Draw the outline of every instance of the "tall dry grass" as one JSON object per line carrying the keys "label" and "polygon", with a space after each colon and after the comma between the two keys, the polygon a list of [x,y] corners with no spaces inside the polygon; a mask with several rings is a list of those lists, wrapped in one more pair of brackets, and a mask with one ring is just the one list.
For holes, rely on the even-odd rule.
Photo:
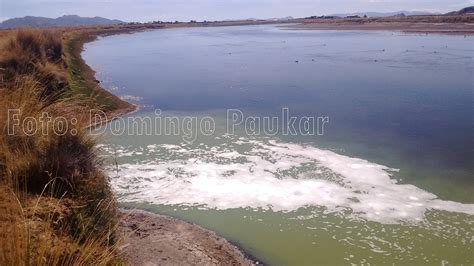
{"label": "tall dry grass", "polygon": [[[91,104],[82,98],[72,97],[68,92],[69,88],[66,65],[63,58],[61,33],[57,31],[24,29],[12,32],[8,40],[3,42],[0,54],[0,238],[0,265],[102,265],[119,263],[116,234],[117,220],[115,202],[108,184],[108,177],[101,172],[100,161],[96,155],[95,140],[89,136],[87,129],[89,121],[86,114]],[[68,130],[63,130],[60,135],[51,124],[42,119],[45,114],[52,118],[63,117]],[[19,124],[14,135],[8,133],[15,121],[8,114],[8,110],[19,110]],[[24,120],[35,120],[38,127],[34,132],[27,130]]]}
{"label": "tall dry grass", "polygon": [[16,81],[16,77],[20,75],[28,75],[32,76],[42,84],[44,85],[44,94],[53,94],[67,89],[67,73],[62,55],[62,37],[61,31],[33,29],[20,29],[13,32],[8,41],[4,44],[0,53],[0,69],[1,67],[0,77],[3,82],[7,84],[7,88]]}

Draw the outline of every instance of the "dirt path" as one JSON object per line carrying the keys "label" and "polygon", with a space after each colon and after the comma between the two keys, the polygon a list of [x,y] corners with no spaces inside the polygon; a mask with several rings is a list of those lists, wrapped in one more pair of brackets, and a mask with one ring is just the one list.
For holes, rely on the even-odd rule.
{"label": "dirt path", "polygon": [[130,265],[241,265],[248,265],[257,264],[250,260],[236,247],[215,233],[193,224],[169,217],[161,215],[152,214],[144,211],[136,210],[121,210],[122,217],[119,231],[123,238],[123,243],[122,250],[129,261]]}

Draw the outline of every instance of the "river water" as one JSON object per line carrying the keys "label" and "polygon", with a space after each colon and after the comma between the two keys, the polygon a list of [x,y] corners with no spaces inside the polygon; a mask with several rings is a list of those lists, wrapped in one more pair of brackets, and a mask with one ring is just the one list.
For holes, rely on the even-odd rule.
{"label": "river water", "polygon": [[[97,77],[108,90],[140,106],[140,110],[101,129],[101,150],[113,187],[124,206],[141,208],[178,217],[214,230],[264,262],[276,265],[297,265],[365,263],[378,264],[472,264],[474,243],[474,114],[473,110],[474,60],[473,37],[354,31],[297,31],[271,26],[168,29],[105,37],[86,45],[83,57],[97,72]],[[283,129],[268,134],[252,123],[236,123],[233,134],[229,134],[229,109],[238,109],[244,117],[283,117],[284,109],[297,118],[316,117],[327,119],[322,134],[285,134]],[[214,134],[196,134],[201,124],[192,123],[178,134],[166,134],[166,117],[175,117],[179,122],[193,117],[197,122],[212,118]],[[118,128],[134,128],[128,117],[149,119],[155,128],[162,128],[161,134],[122,134]]]}

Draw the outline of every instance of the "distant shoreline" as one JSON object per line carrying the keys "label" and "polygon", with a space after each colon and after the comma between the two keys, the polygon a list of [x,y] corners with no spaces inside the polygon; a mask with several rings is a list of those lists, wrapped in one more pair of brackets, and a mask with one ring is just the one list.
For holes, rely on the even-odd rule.
{"label": "distant shoreline", "polygon": [[372,22],[368,23],[348,22],[335,22],[335,23],[320,21],[322,22],[312,22],[289,25],[278,26],[280,27],[295,30],[347,30],[370,31],[394,31],[408,33],[432,34],[455,35],[474,35],[474,24],[466,23],[426,23],[404,22]]}
{"label": "distant shoreline", "polygon": [[[102,120],[106,123],[124,115],[137,111],[140,107],[130,103],[120,98],[101,86],[95,78],[95,71],[86,63],[82,57],[82,53],[84,44],[95,40],[100,36],[105,36],[121,34],[128,34],[150,30],[178,28],[203,27],[221,27],[263,25],[273,25],[279,28],[294,30],[313,30],[348,31],[352,30],[357,31],[387,31],[420,34],[430,34],[474,36],[474,16],[469,16],[468,21],[473,20],[473,23],[438,23],[418,22],[415,20],[412,22],[404,22],[405,18],[390,18],[394,21],[387,20],[387,18],[363,19],[343,19],[339,18],[331,19],[297,19],[286,21],[237,21],[182,23],[175,24],[171,23],[160,23],[129,25],[117,25],[93,27],[80,27],[68,29],[63,28],[64,31],[72,34],[69,39],[72,44],[70,53],[80,61],[81,74],[88,87],[92,90],[101,91],[111,98],[118,106],[107,113],[107,120]],[[408,17],[408,20],[413,20],[415,17]],[[93,127],[98,125],[90,125]]]}

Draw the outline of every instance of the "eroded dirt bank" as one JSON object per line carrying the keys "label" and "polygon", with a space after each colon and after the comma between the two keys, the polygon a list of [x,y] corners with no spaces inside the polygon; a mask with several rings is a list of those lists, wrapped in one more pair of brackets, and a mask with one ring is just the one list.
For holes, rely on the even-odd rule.
{"label": "eroded dirt bank", "polygon": [[130,265],[251,265],[258,264],[258,262],[254,262],[247,258],[241,250],[213,232],[196,225],[170,217],[154,214],[139,210],[122,210],[119,232],[122,237],[122,246],[121,250],[124,254]]}

